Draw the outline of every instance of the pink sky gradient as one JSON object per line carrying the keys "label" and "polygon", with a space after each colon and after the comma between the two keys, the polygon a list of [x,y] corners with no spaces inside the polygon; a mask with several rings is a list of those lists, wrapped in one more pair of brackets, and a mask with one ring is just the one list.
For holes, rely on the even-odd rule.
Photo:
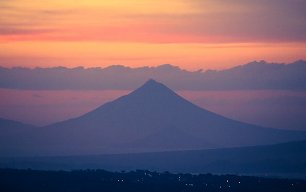
{"label": "pink sky gradient", "polygon": [[306,58],[306,27],[305,16],[306,2],[298,0],[257,0],[237,0],[233,1],[215,0],[174,0],[170,1],[154,0],[127,0],[123,1],[117,0],[110,1],[96,0],[81,1],[67,0],[26,0],[11,0],[7,1],[0,1],[0,65],[10,67],[14,66],[41,67],[63,66],[70,67],[82,66],[87,67],[104,67],[115,64],[123,64],[131,67],[148,66],[155,66],[166,63],[170,63],[189,70],[208,69],[222,69],[256,60],[266,60],[270,62],[281,62],[286,63]]}

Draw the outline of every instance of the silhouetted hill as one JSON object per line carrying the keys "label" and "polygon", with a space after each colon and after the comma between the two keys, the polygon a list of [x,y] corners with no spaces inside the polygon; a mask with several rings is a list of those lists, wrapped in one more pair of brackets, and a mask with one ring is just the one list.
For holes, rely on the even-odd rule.
{"label": "silhouetted hill", "polygon": [[0,118],[0,126],[1,132],[9,130],[27,128],[35,127],[32,125],[24,124],[24,123],[16,121],[6,119],[2,118]]}
{"label": "silhouetted hill", "polygon": [[263,89],[306,90],[306,61],[300,60],[289,64],[268,63],[264,61],[256,61],[243,65],[224,70],[216,71],[212,70],[204,71],[201,70],[193,72],[181,69],[179,67],[168,64],[161,65],[156,67],[146,67],[132,68],[120,65],[116,65],[103,68],[85,68],[81,67],[73,68],[58,67],[50,68],[35,68],[33,69],[16,67],[14,68],[8,68],[0,67],[0,88],[27,89],[49,89],[53,90],[68,89],[77,89],[81,90],[94,89],[134,89],[141,83],[150,78],[158,79],[162,82],[170,86],[174,89],[195,90],[246,90]]}
{"label": "silhouetted hill", "polygon": [[23,148],[20,146],[24,146],[27,142],[28,139],[30,139],[29,134],[30,133],[36,129],[36,127],[35,126],[26,124],[16,121],[0,118],[0,155],[10,155],[11,153],[16,154],[16,150]]}
{"label": "silhouetted hill", "polygon": [[17,155],[30,155],[34,154],[47,155],[97,154],[108,153],[147,152],[159,151],[200,149],[270,144],[296,140],[306,139],[306,132],[298,131],[288,131],[261,127],[232,120],[203,109],[189,102],[181,97],[164,85],[153,80],[149,80],[144,85],[127,95],[105,104],[90,112],[79,117],[41,128],[34,132],[28,133],[27,147],[31,142],[33,146],[27,148],[23,145],[16,151],[24,151],[24,154],[17,153]]}

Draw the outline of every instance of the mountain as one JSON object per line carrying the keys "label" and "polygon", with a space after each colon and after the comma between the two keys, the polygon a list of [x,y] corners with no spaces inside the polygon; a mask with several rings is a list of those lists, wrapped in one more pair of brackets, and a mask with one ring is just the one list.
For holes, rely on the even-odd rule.
{"label": "mountain", "polygon": [[289,141],[306,139],[306,133],[299,131],[288,131],[261,127],[232,120],[201,108],[193,104],[181,97],[164,85],[153,80],[149,80],[144,85],[127,95],[105,104],[86,114],[76,118],[54,124],[26,134],[28,137],[27,142],[34,144],[28,149],[23,150],[30,154],[54,155],[89,154],[143,152],[215,148],[241,146],[260,145],[277,143]]}
{"label": "mountain", "polygon": [[154,171],[164,171],[192,173],[244,174],[266,176],[276,176],[287,177],[306,178],[306,145],[306,141],[299,141],[272,145],[234,148],[200,150],[176,151],[148,153],[128,154],[104,155],[98,155],[43,157],[11,158],[0,158],[0,168],[13,168],[24,169],[29,168],[33,169],[56,170],[89,169],[104,169],[112,171],[135,170],[144,169]]}
{"label": "mountain", "polygon": [[52,90],[71,89],[78,90],[97,89],[101,90],[112,89],[118,89],[133,90],[141,83],[149,78],[158,79],[177,90],[256,90],[261,89],[284,90],[306,90],[306,60],[300,60],[289,64],[270,63],[263,61],[255,61],[242,65],[228,69],[216,71],[214,70],[201,71],[203,70],[193,71],[188,71],[170,64],[166,64],[155,67],[146,67],[132,68],[120,65],[115,65],[104,68],[85,68],[81,67],[73,68],[58,67],[50,68],[33,68],[35,69],[17,67],[11,68],[0,67],[0,88],[27,89],[48,89]]}

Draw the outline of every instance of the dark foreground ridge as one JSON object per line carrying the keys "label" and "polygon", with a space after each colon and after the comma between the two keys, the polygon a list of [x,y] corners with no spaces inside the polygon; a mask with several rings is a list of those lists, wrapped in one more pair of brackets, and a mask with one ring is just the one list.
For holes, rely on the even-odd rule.
{"label": "dark foreground ridge", "polygon": [[55,191],[60,192],[64,191],[67,192],[88,191],[92,192],[99,191],[117,192],[118,191],[149,192],[166,191],[170,192],[175,191],[186,192],[190,191],[195,192],[200,191],[217,192],[224,191],[229,192],[233,191],[238,192],[263,192],[267,191],[272,192],[285,192],[289,191],[294,192],[306,192],[306,180],[298,180],[278,179],[254,177],[243,176],[225,175],[218,176],[209,174],[191,175],[193,174],[172,174],[168,172],[161,173],[146,171],[116,172],[110,172],[102,170],[88,170],[66,171],[46,171],[24,170],[0,169],[0,191],[5,192],[29,191],[34,192],[38,191],[51,192]]}

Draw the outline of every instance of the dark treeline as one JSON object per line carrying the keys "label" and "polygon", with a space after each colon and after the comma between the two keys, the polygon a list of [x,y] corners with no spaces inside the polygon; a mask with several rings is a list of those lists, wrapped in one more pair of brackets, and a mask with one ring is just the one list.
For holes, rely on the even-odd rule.
{"label": "dark treeline", "polygon": [[0,192],[25,192],[29,191],[33,192],[38,191],[51,192],[67,192],[88,191],[92,192],[99,191],[104,191],[111,192],[120,191],[147,192],[174,191],[185,192],[190,191],[194,192],[201,191],[213,192],[215,191],[256,192],[262,192],[266,191],[273,192],[290,192],[306,192],[306,180],[278,179],[245,176],[225,175],[220,176],[208,174],[193,175],[191,174],[174,174],[167,172],[160,173],[140,170],[128,172],[110,172],[102,170],[86,170],[64,171],[46,171],[28,170],[0,169]]}

